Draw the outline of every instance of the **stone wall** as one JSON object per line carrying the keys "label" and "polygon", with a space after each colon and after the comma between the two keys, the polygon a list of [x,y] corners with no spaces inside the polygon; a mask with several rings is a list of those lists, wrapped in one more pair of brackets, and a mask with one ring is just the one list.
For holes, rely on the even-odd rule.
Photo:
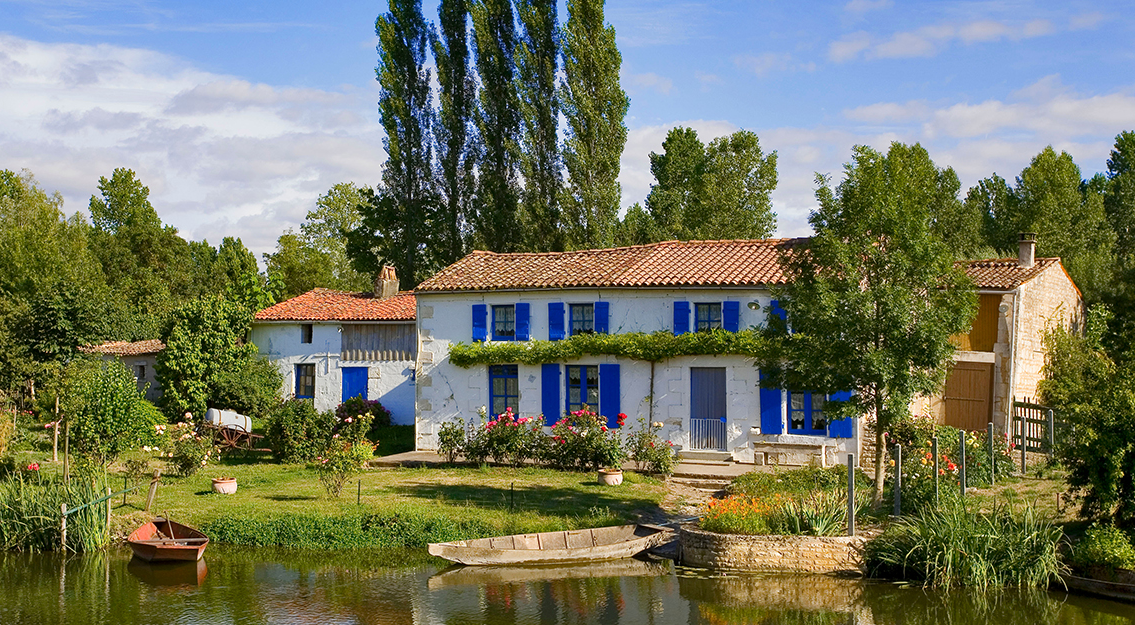
{"label": "stone wall", "polygon": [[1037,384],[1042,379],[1045,356],[1043,341],[1045,330],[1058,326],[1077,330],[1082,327],[1085,311],[1079,292],[1061,265],[1053,265],[1032,280],[1021,286],[1021,314],[1017,324],[1018,338],[1016,344],[1016,370],[1013,374],[1015,384],[1011,394],[1019,400],[1028,400],[1037,397]]}
{"label": "stone wall", "polygon": [[721,534],[705,531],[693,525],[685,525],[680,528],[680,542],[682,563],[687,566],[748,571],[788,571],[818,573],[830,573],[848,571],[863,571],[859,550],[868,537],[863,535],[852,537],[826,537],[769,535],[759,536]]}

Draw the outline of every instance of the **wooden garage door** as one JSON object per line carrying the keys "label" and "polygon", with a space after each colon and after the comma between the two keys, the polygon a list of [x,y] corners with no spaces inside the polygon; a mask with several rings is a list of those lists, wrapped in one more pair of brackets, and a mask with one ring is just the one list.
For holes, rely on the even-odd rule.
{"label": "wooden garage door", "polygon": [[984,430],[992,416],[993,363],[967,362],[958,362],[954,366],[947,380],[944,396],[945,410],[944,424],[966,430]]}

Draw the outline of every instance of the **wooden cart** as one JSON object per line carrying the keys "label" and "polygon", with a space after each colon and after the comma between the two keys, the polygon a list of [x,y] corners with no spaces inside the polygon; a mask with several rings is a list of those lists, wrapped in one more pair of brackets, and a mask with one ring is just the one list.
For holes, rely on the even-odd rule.
{"label": "wooden cart", "polygon": [[215,442],[224,451],[271,451],[258,447],[263,436],[252,433],[252,423],[248,417],[231,411],[209,408],[201,425],[202,433],[207,432],[211,433]]}

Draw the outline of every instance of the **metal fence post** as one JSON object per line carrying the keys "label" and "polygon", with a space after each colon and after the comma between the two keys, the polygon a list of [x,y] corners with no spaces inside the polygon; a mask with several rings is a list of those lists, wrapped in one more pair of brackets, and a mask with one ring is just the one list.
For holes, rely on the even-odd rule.
{"label": "metal fence post", "polygon": [[1055,437],[1054,426],[1054,413],[1052,409],[1048,409],[1046,412],[1048,439],[1048,456],[1050,463],[1054,458]]}
{"label": "metal fence post", "polygon": [[933,462],[934,503],[936,508],[939,503],[939,461],[938,440],[938,436],[933,436],[931,439]]}
{"label": "metal fence post", "polygon": [[901,445],[895,445],[894,451],[895,459],[894,492],[894,516],[901,516],[902,469],[902,449]]}
{"label": "metal fence post", "polygon": [[848,526],[848,536],[855,536],[855,454],[849,453],[847,459],[848,489],[848,506],[847,510]]}
{"label": "metal fence post", "polygon": [[1026,474],[1026,459],[1027,447],[1025,438],[1026,436],[1026,425],[1024,419],[1020,417],[1017,417],[1017,421],[1020,431],[1020,442],[1019,440],[1021,459],[1021,472],[1022,476]]}
{"label": "metal fence post", "polygon": [[994,424],[990,421],[987,426],[987,441],[990,460],[990,488],[995,487],[995,467],[996,463],[994,443],[993,441],[994,433]]}
{"label": "metal fence post", "polygon": [[966,439],[967,431],[961,431],[959,436],[960,446],[960,472],[959,476],[960,490],[962,497],[964,498],[966,487]]}

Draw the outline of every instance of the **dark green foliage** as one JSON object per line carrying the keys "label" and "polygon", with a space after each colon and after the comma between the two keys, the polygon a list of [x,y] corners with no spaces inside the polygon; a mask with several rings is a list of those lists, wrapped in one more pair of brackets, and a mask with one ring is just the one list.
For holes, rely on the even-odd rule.
{"label": "dark green foliage", "polygon": [[758,331],[746,330],[734,333],[719,329],[710,332],[688,333],[677,336],[669,332],[608,334],[580,334],[561,341],[498,342],[494,343],[452,344],[450,348],[450,363],[467,368],[476,364],[535,364],[570,361],[586,355],[611,355],[655,362],[687,355],[716,355],[731,354],[755,357],[765,352],[766,343]]}
{"label": "dark green foliage", "polygon": [[473,25],[475,62],[480,83],[475,119],[479,144],[479,166],[473,220],[477,248],[500,252],[511,252],[521,250],[525,237],[518,218],[519,187],[518,170],[520,154],[519,142],[521,120],[519,99],[514,82],[516,73],[515,60],[517,37],[511,0],[474,0],[470,5]]}
{"label": "dark green foliage", "polygon": [[614,28],[604,21],[604,0],[567,0],[568,20],[563,30],[562,50],[564,78],[560,87],[560,99],[567,122],[566,137],[563,156],[568,176],[568,183],[563,206],[563,222],[569,249],[603,248],[613,245],[621,194],[619,182],[620,161],[628,133],[624,120],[630,102],[620,84],[621,56],[616,45]]}
{"label": "dark green foliage", "polygon": [[97,465],[107,465],[122,452],[139,447],[153,439],[155,425],[165,421],[143,398],[133,374],[118,361],[79,360],[68,365],[62,410],[70,426],[71,448]]}
{"label": "dark green foliage", "polygon": [[1116,363],[1102,350],[1102,341],[1110,315],[1105,306],[1097,305],[1090,310],[1085,336],[1081,336],[1058,327],[1045,334],[1046,363],[1044,371],[1045,377],[1039,384],[1042,401],[1055,409],[1065,427],[1056,444],[1056,455],[1067,470],[1066,479],[1071,491],[1083,497],[1080,511],[1083,516],[1113,516],[1118,525],[1135,526],[1135,372],[1129,362]]}
{"label": "dark green foliage", "polygon": [[335,411],[337,417],[341,422],[346,418],[366,415],[372,424],[371,428],[362,430],[364,434],[373,434],[379,429],[391,427],[391,413],[377,400],[368,400],[361,397],[354,397],[340,404]]}
{"label": "dark green foliage", "polygon": [[216,542],[252,546],[277,546],[298,549],[351,549],[381,547],[406,547],[421,548],[429,543],[492,536],[495,529],[479,519],[458,519],[443,513],[408,510],[407,511],[334,516],[306,515],[292,514],[252,519],[226,515],[208,523],[203,529]]}
{"label": "dark green foliage", "polygon": [[210,397],[210,402],[217,408],[233,410],[239,413],[258,419],[265,419],[280,403],[280,392],[283,385],[283,377],[278,367],[266,358],[258,356],[246,361],[240,366],[222,370],[217,374]]}
{"label": "dark green foliage", "polygon": [[[847,481],[847,468],[841,465],[827,468],[809,467],[769,473],[755,471],[744,474],[734,479],[727,488],[730,495],[743,495],[754,498],[765,498],[776,494],[793,495],[802,495],[815,490],[829,490],[846,489]],[[865,488],[870,486],[871,481],[867,474],[857,468],[856,473],[857,487]]]}
{"label": "dark green foliage", "polygon": [[346,249],[346,235],[360,226],[362,219],[358,207],[363,201],[362,190],[352,183],[339,183],[317,199],[315,210],[309,211],[305,222],[301,224],[299,233],[287,229],[278,239],[275,252],[264,254],[268,275],[283,282],[278,300],[289,299],[318,287],[352,291],[369,290],[373,284],[371,274],[360,273],[353,268]]}
{"label": "dark green foliage", "polygon": [[1107,218],[1117,237],[1115,247],[1116,255],[1121,258],[1129,258],[1135,255],[1135,131],[1126,131],[1117,135],[1114,147],[1107,162],[1107,183],[1104,204]]}
{"label": "dark green foliage", "polygon": [[310,462],[325,449],[334,431],[337,421],[333,413],[328,411],[322,413],[315,410],[312,399],[292,399],[282,403],[269,418],[267,425],[267,441],[278,461],[286,463]]}
{"label": "dark green foliage", "polygon": [[438,181],[441,198],[437,213],[437,221],[432,248],[438,266],[445,266],[458,260],[465,254],[473,208],[472,200],[475,189],[476,147],[472,131],[473,118],[476,105],[476,84],[470,69],[467,0],[442,0],[438,7],[440,34],[431,28],[430,39],[438,77],[440,106],[435,122],[434,135],[437,157]]}
{"label": "dark green foliage", "polygon": [[40,362],[55,360],[62,362],[74,358],[80,346],[100,343],[109,333],[110,329],[107,324],[104,302],[97,293],[80,285],[63,283],[52,289],[42,291],[32,300],[22,332],[33,358]]}
{"label": "dark green foliage", "polygon": [[1059,579],[1063,568],[1059,555],[1059,545],[1064,532],[1029,506],[1018,513],[1000,506],[991,513],[972,512],[959,504],[924,509],[916,515],[902,518],[889,525],[882,535],[872,539],[866,545],[864,558],[868,576],[922,582],[926,587],[939,588],[963,587],[990,588],[1008,586],[1022,588],[1047,588],[1050,583]]}
{"label": "dark green foliage", "polygon": [[522,125],[520,164],[525,184],[522,196],[522,217],[528,241],[525,249],[538,252],[563,251],[564,245],[559,203],[563,185],[558,133],[559,103],[556,91],[556,79],[559,51],[559,37],[556,0],[517,0],[516,8],[521,28],[516,53],[517,85]]}
{"label": "dark green foliage", "polygon": [[1009,184],[995,173],[990,177],[979,181],[978,184],[968,190],[964,203],[967,211],[982,214],[982,231],[986,242],[992,247],[1010,252],[1014,250],[1019,232],[1014,230],[1017,226],[1005,217],[1014,213],[1016,199]]}
{"label": "dark green foliage", "polygon": [[[819,208],[809,218],[816,235],[788,250],[781,261],[788,281],[772,291],[787,315],[787,326],[773,315],[768,331],[772,348],[759,362],[768,384],[777,388],[804,389],[827,393],[854,391],[850,401],[826,403],[825,412],[837,419],[872,413],[878,418],[877,448],[883,448],[882,432],[908,413],[913,396],[933,394],[941,388],[954,347],[949,337],[969,329],[977,304],[971,281],[953,263],[953,254],[932,228],[932,208],[940,199],[942,174],[922,147],[893,143],[886,155],[864,146],[855,147],[853,161],[845,166],[845,178],[834,191],[825,177],[818,177]],[[885,474],[882,454],[876,456],[875,501],[881,503]]]}
{"label": "dark green foliage", "polygon": [[438,445],[438,454],[446,458],[447,463],[451,464],[455,463],[457,457],[463,453],[467,448],[467,444],[466,431],[463,422],[459,423],[448,421],[440,426],[437,433]]}
{"label": "dark green foliage", "polygon": [[415,450],[415,425],[391,425],[386,427],[371,427],[370,439],[377,444],[375,455],[384,456]]}
{"label": "dark green foliage", "polygon": [[[650,152],[651,172],[656,181],[646,199],[646,209],[656,231],[655,239],[635,242],[648,243],[654,240],[685,239],[696,238],[689,235],[699,224],[692,222],[694,216],[704,214],[701,205],[703,197],[706,157],[704,145],[693,128],[675,127],[669,131],[662,145],[662,154]],[[625,221],[630,219],[629,211]]]}
{"label": "dark green foliage", "polygon": [[629,458],[636,461],[640,470],[650,474],[669,476],[678,462],[678,458],[672,441],[664,440],[659,436],[657,430],[662,426],[656,427],[653,423],[648,423],[645,417],[639,417],[638,427],[628,436],[626,445]]}
{"label": "dark green foliage", "polygon": [[[218,295],[193,301],[176,310],[161,337],[167,347],[157,357],[156,372],[163,389],[162,403],[166,413],[172,419],[179,419],[186,413],[191,413],[198,419],[202,418],[210,403],[214,402],[221,376],[227,373],[226,396],[230,399],[238,386],[231,376],[238,375],[241,369],[253,367],[257,352],[255,345],[243,341],[251,325],[253,313],[247,308]],[[248,377],[246,381],[259,380],[273,383],[272,391],[278,391],[281,385],[275,380]]]}
{"label": "dark green foliage", "polygon": [[1070,563],[1081,568],[1101,567],[1112,570],[1118,568],[1135,569],[1135,548],[1132,544],[1129,537],[1123,530],[1111,525],[1093,525],[1081,540],[1075,544],[1071,551]]}

